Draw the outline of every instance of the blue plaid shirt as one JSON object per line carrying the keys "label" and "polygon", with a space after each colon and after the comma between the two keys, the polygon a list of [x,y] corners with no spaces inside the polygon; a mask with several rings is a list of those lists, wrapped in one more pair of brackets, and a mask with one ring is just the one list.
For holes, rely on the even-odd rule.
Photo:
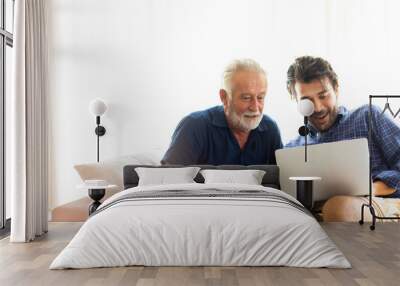
{"label": "blue plaid shirt", "polygon": [[[371,112],[373,128],[372,129],[372,142],[369,142],[369,151],[371,156],[372,166],[372,177],[373,181],[380,180],[390,187],[397,190],[391,197],[400,197],[400,127],[390,118],[386,114],[382,116],[380,108],[373,106]],[[365,105],[352,111],[348,111],[345,107],[339,107],[338,116],[335,122],[331,128],[324,132],[320,132],[310,125],[310,133],[307,138],[307,142],[311,144],[323,143],[360,138],[368,138],[369,112],[369,106]],[[304,145],[304,137],[300,136],[298,138],[289,142],[285,147],[294,147]]]}

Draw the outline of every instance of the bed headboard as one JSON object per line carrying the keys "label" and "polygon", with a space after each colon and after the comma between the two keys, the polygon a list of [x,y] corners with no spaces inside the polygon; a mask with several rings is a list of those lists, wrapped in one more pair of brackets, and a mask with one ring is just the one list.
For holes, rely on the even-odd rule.
{"label": "bed headboard", "polygon": [[[221,165],[217,166],[211,165],[189,165],[199,167],[202,169],[210,169],[233,170],[239,170],[254,169],[267,171],[262,180],[262,185],[268,187],[280,189],[279,178],[279,167],[275,165],[251,165],[247,166],[237,165]],[[185,167],[182,165],[164,165],[160,166],[148,165],[128,165],[123,168],[123,173],[124,189],[135,187],[138,185],[139,178],[134,168],[141,167],[158,168]],[[200,173],[193,179],[198,183],[204,183],[204,179]]]}

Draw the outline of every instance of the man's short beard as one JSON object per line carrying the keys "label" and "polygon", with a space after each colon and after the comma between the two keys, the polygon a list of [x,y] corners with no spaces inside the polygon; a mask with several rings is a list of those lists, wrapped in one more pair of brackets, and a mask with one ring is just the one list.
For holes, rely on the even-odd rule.
{"label": "man's short beard", "polygon": [[[263,117],[263,114],[258,112],[246,112],[239,116],[234,109],[232,103],[230,103],[227,109],[226,115],[229,122],[232,128],[242,130],[240,131],[249,132],[258,127]],[[246,118],[246,114],[248,116],[258,116],[256,119],[250,120]]]}
{"label": "man's short beard", "polygon": [[316,126],[318,125],[312,123],[316,119],[314,118],[320,116],[320,114],[316,113],[315,113],[311,116],[310,121],[311,125],[320,132],[324,132],[330,129],[334,124],[337,118],[339,110],[338,106],[336,105],[330,110],[328,110],[323,113],[325,113],[324,115],[328,114],[329,118],[329,121],[325,127],[326,128],[319,128],[322,126]]}

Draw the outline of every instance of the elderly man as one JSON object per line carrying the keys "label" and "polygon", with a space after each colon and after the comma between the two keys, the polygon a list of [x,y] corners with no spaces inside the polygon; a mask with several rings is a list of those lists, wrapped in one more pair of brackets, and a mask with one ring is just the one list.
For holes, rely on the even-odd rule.
{"label": "elderly man", "polygon": [[[307,98],[314,103],[315,111],[309,118],[310,124],[310,134],[307,141],[312,144],[346,140],[364,137],[368,139],[368,116],[369,112],[368,105],[349,111],[343,106],[338,106],[339,83],[335,72],[327,61],[317,57],[304,56],[296,59],[294,63],[289,67],[287,74],[287,88],[292,97],[298,100]],[[372,141],[369,145],[369,150],[372,157],[372,176],[375,196],[380,196],[396,198],[400,198],[400,127],[387,116],[383,115],[378,108],[372,107],[372,118],[374,125]],[[333,220],[340,217],[355,215],[341,212],[345,209],[359,212],[359,205],[363,202],[353,197],[338,196],[331,199],[325,204],[323,212]],[[286,147],[304,145],[304,137],[299,137],[288,143]]]}
{"label": "elderly man", "polygon": [[243,165],[262,164],[276,164],[275,155],[275,150],[282,148],[281,136],[277,124],[268,116],[263,114],[264,102],[267,91],[267,80],[265,72],[258,63],[250,59],[233,61],[226,69],[224,73],[224,87],[219,91],[220,99],[223,105],[192,113],[182,119],[178,125],[172,137],[172,141],[162,161],[163,164],[210,164],[214,165],[227,164],[239,164]]}

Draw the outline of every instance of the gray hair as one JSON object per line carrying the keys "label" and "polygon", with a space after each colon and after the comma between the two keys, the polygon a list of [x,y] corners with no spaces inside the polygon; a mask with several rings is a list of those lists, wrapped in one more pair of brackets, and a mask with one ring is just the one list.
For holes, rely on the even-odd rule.
{"label": "gray hair", "polygon": [[264,76],[267,81],[267,76],[265,71],[255,60],[251,59],[237,59],[233,61],[225,68],[223,75],[223,88],[227,93],[229,97],[231,96],[232,92],[231,81],[234,74],[239,71],[252,71],[264,75]]}

